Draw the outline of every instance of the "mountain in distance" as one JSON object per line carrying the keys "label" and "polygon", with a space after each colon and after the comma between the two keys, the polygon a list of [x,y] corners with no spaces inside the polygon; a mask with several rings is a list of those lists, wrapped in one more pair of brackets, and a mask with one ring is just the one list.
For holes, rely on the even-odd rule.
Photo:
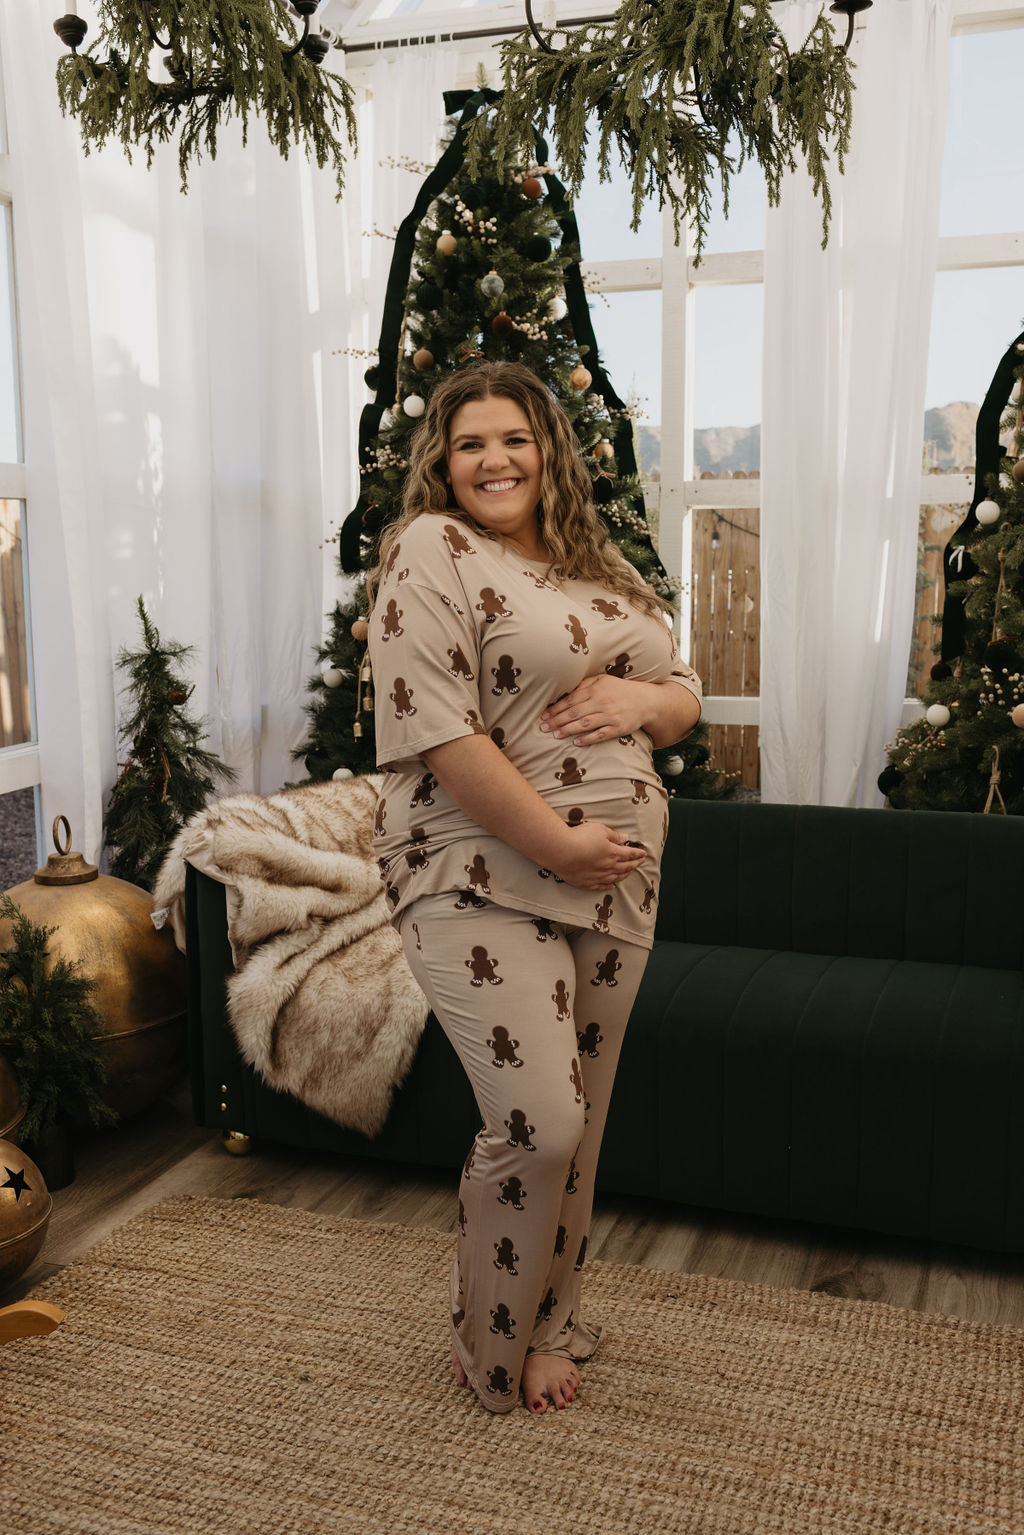
{"label": "mountain in distance", "polygon": [[[973,471],[975,452],[975,431],[979,405],[966,402],[955,402],[945,406],[926,410],[923,469]],[[698,477],[706,472],[716,474],[750,473],[760,467],[760,424],[749,427],[721,427],[698,429],[694,432],[695,471]],[[635,425],[638,458],[642,469],[653,476],[660,474],[661,427],[639,422]]]}

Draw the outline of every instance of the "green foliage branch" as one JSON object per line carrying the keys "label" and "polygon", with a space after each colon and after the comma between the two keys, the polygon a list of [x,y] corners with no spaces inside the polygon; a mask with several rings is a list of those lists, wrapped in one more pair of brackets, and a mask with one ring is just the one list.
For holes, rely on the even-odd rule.
{"label": "green foliage branch", "polygon": [[63,113],[79,118],[84,152],[119,137],[130,164],[133,149],[142,144],[150,168],[157,143],[167,143],[180,128],[179,165],[182,192],[188,192],[188,164],[201,160],[203,146],[215,159],[218,127],[235,113],[241,119],[243,144],[247,143],[249,113],[266,120],[268,136],[287,160],[291,143],[303,145],[319,166],[333,164],[339,199],[344,187],[345,153],[339,138],[342,127],[354,153],[357,140],[353,93],[347,81],[319,66],[301,50],[288,56],[295,39],[295,23],[284,0],[152,0],[148,8],[158,35],[172,39],[168,68],[173,80],[153,82],[148,75],[153,44],[141,0],[97,0],[102,36],[85,51],[63,54],[57,64],[58,99]]}
{"label": "green foliage branch", "polygon": [[[672,207],[677,244],[683,219],[693,221],[698,260],[711,212],[712,184],[719,182],[727,215],[730,178],[751,158],[762,167],[771,206],[779,205],[783,177],[802,156],[822,204],[823,246],[827,244],[832,206],[827,167],[834,154],[841,175],[849,144],[854,84],[851,64],[822,9],[801,48],[790,50],[772,15],[771,0],[624,0],[610,20],[566,30],[555,53],[541,51],[528,31],[506,41],[501,49],[505,91],[494,112],[497,156],[526,151],[534,131],[550,131],[561,173],[573,198],[583,186],[592,117],[597,121],[597,158],[601,180],[610,180],[613,151],[633,181],[633,230],[638,229],[645,202],[653,196]],[[474,172],[489,151],[484,124],[478,121],[470,133],[468,168]]]}
{"label": "green foliage branch", "polygon": [[32,922],[8,895],[0,896],[0,919],[11,924],[10,945],[0,952],[0,1048],[11,1063],[26,1111],[19,1133],[25,1142],[37,1141],[53,1124],[60,1109],[79,1124],[113,1124],[118,1117],[102,1098],[107,1076],[98,1035],[103,1032],[103,1019],[90,1000],[96,982],[82,973],[79,964],[60,956],[47,968],[48,941],[58,929]]}
{"label": "green foliage branch", "polygon": [[143,633],[143,648],[133,652],[122,646],[116,662],[129,675],[124,691],[131,701],[118,736],[129,752],[108,800],[104,829],[107,844],[115,849],[110,868],[113,875],[151,890],[167,850],[182,825],[203,808],[214,789],[217,778],[233,782],[236,773],[203,746],[204,724],[191,719],[185,709],[195,687],[174,668],[193,653],[194,647],[162,640],[140,596],[136,602]]}

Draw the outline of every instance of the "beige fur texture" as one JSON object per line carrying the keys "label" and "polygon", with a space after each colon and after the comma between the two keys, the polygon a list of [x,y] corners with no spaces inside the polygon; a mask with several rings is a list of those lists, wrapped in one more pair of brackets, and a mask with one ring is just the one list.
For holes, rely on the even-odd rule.
{"label": "beige fur texture", "polygon": [[410,1069],[428,1012],[427,1002],[408,969],[400,940],[390,923],[372,844],[372,825],[381,775],[368,775],[338,782],[305,784],[268,796],[240,793],[213,803],[186,824],[169,851],[153,893],[155,921],[171,920],[179,948],[184,949],[184,893],[186,861],[227,886],[228,929],[236,970],[228,981],[229,1014],[241,1054],[273,1088],[288,1092],[341,1125],[375,1135],[387,1119],[394,1091]]}

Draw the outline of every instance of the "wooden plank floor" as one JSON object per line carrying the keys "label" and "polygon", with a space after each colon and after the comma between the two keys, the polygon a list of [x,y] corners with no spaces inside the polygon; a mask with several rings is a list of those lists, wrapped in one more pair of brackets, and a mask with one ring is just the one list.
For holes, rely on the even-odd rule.
{"label": "wooden plank floor", "polygon": [[[43,1249],[30,1270],[0,1295],[0,1304],[13,1302],[124,1222],[164,1198],[183,1195],[255,1199],[347,1217],[431,1226],[454,1233],[457,1214],[454,1173],[311,1153],[266,1143],[244,1158],[225,1153],[217,1132],[195,1127],[185,1084],[138,1118],[110,1131],[82,1133],[76,1145],[76,1179],[54,1195],[54,1210]],[[643,1200],[604,1196],[596,1202],[589,1257],[826,1293],[987,1322],[1024,1326],[1024,1262],[1021,1257],[824,1226],[784,1222]]]}

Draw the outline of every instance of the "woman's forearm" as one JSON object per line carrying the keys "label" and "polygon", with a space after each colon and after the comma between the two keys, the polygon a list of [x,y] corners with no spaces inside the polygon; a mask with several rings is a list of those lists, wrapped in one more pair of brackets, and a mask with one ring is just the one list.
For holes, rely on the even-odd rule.
{"label": "woman's forearm", "polygon": [[572,833],[566,824],[487,735],[474,734],[449,741],[423,752],[423,760],[440,785],[473,822],[543,867],[559,864]]}
{"label": "woman's forearm", "polygon": [[643,727],[651,737],[654,747],[659,748],[671,745],[681,740],[694,729],[701,716],[701,703],[689,689],[675,682],[666,681],[657,683],[637,683],[632,685],[646,688],[651,701],[646,707]]}

